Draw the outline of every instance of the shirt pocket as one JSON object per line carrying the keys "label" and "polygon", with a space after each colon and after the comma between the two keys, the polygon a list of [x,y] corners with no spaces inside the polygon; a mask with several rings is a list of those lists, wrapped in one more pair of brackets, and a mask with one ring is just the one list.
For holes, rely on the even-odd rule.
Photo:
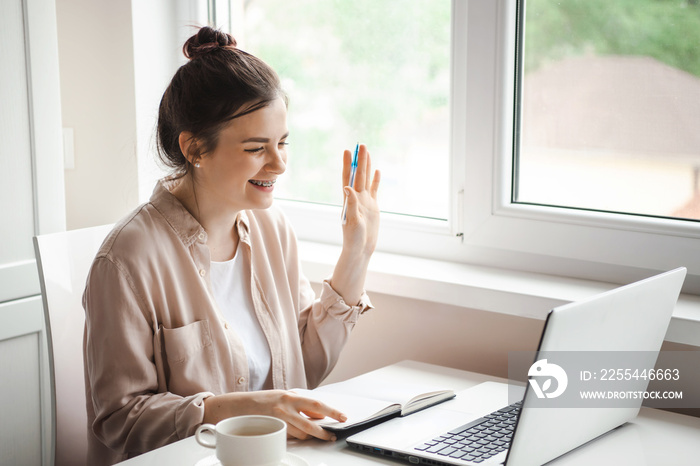
{"label": "shirt pocket", "polygon": [[211,369],[213,353],[212,339],[208,321],[203,320],[172,329],[161,327],[166,364],[166,378],[169,391],[184,396],[212,389],[207,382],[211,382]]}

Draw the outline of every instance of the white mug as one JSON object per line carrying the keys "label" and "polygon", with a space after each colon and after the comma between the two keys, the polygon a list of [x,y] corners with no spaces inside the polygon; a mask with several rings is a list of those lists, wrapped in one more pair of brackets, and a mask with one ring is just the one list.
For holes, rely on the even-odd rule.
{"label": "white mug", "polygon": [[[202,446],[215,449],[217,458],[223,466],[282,466],[286,453],[286,423],[278,418],[259,415],[230,417],[215,424],[203,424],[197,428],[195,435],[197,442]],[[203,434],[208,431],[215,435],[212,442]]]}

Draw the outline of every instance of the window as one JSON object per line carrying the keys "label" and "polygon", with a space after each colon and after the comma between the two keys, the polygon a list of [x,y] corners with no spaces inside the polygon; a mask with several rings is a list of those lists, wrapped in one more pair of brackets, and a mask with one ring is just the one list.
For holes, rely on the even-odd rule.
{"label": "window", "polygon": [[[467,2],[469,13],[467,95],[481,95],[481,99],[472,98],[467,108],[466,138],[469,142],[465,199],[487,199],[465,204],[464,243],[460,256],[463,260],[512,269],[533,271],[619,283],[635,280],[659,271],[685,265],[689,270],[685,292],[699,293],[697,259],[700,226],[695,222],[585,209],[565,208],[542,204],[513,202],[513,187],[519,187],[514,175],[514,148],[518,142],[519,128],[513,125],[517,115],[514,88],[520,77],[515,69],[518,20],[531,3],[520,0],[504,0],[497,2]],[[474,17],[479,17],[481,23],[471,25]],[[489,114],[489,108],[494,108],[494,115]]]}
{"label": "window", "polygon": [[[388,197],[405,194],[394,182],[384,178],[381,203],[384,209],[411,215],[383,215],[379,248],[384,251],[466,263],[622,283],[685,264],[689,269],[686,292],[700,293],[700,266],[696,266],[700,235],[700,223],[670,217],[698,218],[640,200],[645,195],[668,181],[648,178],[628,167],[619,172],[615,165],[607,176],[615,181],[609,185],[618,189],[624,181],[630,194],[614,201],[611,194],[596,197],[602,182],[581,178],[576,182],[587,189],[574,190],[574,181],[561,182],[565,172],[546,173],[561,167],[548,161],[555,153],[537,139],[544,130],[537,118],[551,117],[551,112],[541,111],[537,99],[550,99],[555,87],[545,86],[547,93],[535,94],[536,72],[572,53],[582,56],[637,53],[594,48],[587,39],[601,34],[581,26],[582,33],[570,44],[557,36],[552,16],[568,28],[577,28],[568,20],[580,18],[576,8],[591,9],[599,17],[591,22],[622,21],[620,11],[631,12],[629,35],[623,27],[610,27],[610,41],[639,42],[638,31],[654,32],[663,39],[669,36],[659,24],[671,14],[681,36],[697,48],[697,27],[686,25],[698,2],[667,2],[648,0],[647,21],[660,20],[641,26],[637,0],[527,0],[452,0],[450,5],[449,100],[449,133],[435,139],[448,139],[449,159],[442,164],[447,174],[424,176],[423,185],[411,187],[421,195],[442,189],[447,203],[432,210],[406,210]],[[302,240],[338,243],[340,236],[339,207],[295,202],[284,204]],[[311,56],[299,58],[299,54],[277,57],[276,70],[288,60],[291,78],[296,60],[320,61],[315,52],[324,48],[343,48],[345,39],[336,35],[338,25],[329,20],[316,35],[304,27],[294,27],[282,37],[288,44],[304,40]],[[663,162],[673,172],[681,159],[684,179],[670,184],[687,192],[681,195],[664,188],[658,198],[674,198],[673,206],[683,206],[689,189],[693,190],[695,173],[691,153],[679,146],[674,149],[673,162]],[[245,20],[262,31],[302,21],[304,5],[294,2],[295,11],[282,6],[270,15],[282,15],[282,21],[259,12]],[[323,130],[304,115],[304,104],[312,102],[311,110],[323,114],[326,108],[338,109],[334,102],[310,97],[297,107],[292,89],[291,115],[301,112],[294,132]],[[383,133],[353,125],[352,118],[345,125],[351,130],[323,136],[347,149],[370,134],[377,134],[377,147],[386,144]],[[414,6],[441,3],[407,0],[361,3],[364,12],[377,10],[377,25],[400,9],[410,11]],[[383,164],[384,176],[415,168],[399,157]],[[699,99],[694,93],[676,88],[667,101],[688,100],[697,113]],[[642,167],[653,157],[649,152],[635,158],[625,152],[621,158]],[[293,158],[307,157],[303,143],[295,134]],[[445,83],[442,72],[427,73],[423,69],[417,76],[432,78],[431,84]],[[657,110],[648,110],[651,120],[636,125],[657,126]],[[248,2],[248,15],[270,0]],[[353,66],[352,75],[368,63],[342,58]],[[324,1],[322,9],[357,3]],[[340,204],[339,191],[321,202]],[[246,30],[234,20],[245,15],[232,13],[233,30]],[[522,56],[517,30],[525,24]],[[310,182],[326,180],[309,172],[302,175]],[[309,199],[318,195],[310,191],[291,195]],[[594,144],[613,144],[603,133]],[[521,75],[516,57],[523,57],[526,71]],[[693,129],[693,116],[682,116],[683,123]],[[240,39],[254,45],[253,30]],[[308,48],[313,38],[330,43]],[[431,48],[442,42],[428,34]],[[571,158],[578,150],[570,147],[563,151]],[[644,129],[635,133],[641,137],[654,136]],[[668,5],[668,15],[652,9]],[[586,161],[603,155],[597,152],[583,157]],[[568,168],[578,176],[585,173],[581,168]],[[551,182],[557,182],[566,189],[554,190]],[[431,105],[442,102],[441,97],[428,100]],[[315,70],[320,75],[328,67],[324,64]],[[692,71],[678,71],[689,80]],[[323,176],[339,171],[333,170],[323,169]],[[420,203],[408,200],[407,205],[419,207]],[[649,172],[655,177],[661,171],[652,168]],[[639,143],[633,134],[626,140]],[[401,123],[413,131],[416,125]],[[335,77],[321,76],[332,83]],[[445,12],[438,15],[445,22]]]}
{"label": "window", "polygon": [[277,70],[290,97],[290,162],[279,186],[283,199],[277,199],[293,223],[300,239],[337,244],[341,242],[340,207],[342,200],[340,181],[343,149],[353,149],[357,142],[366,143],[372,154],[374,167],[383,170],[380,203],[383,213],[379,249],[393,252],[420,251],[414,246],[427,233],[459,245],[456,222],[458,205],[455,184],[454,140],[451,128],[455,110],[452,104],[454,65],[454,4],[448,0],[368,0],[353,2],[330,0],[305,0],[297,2],[278,0],[218,0],[209,11],[209,21],[233,32],[241,47],[263,58]]}
{"label": "window", "polygon": [[699,2],[646,0],[623,1],[597,0],[528,0],[523,9],[519,39],[521,60],[520,119],[513,200],[517,202],[700,220],[700,198],[698,179],[700,172],[700,16]]}
{"label": "window", "polygon": [[383,211],[447,221],[449,205],[449,180],[450,0],[359,1],[299,0],[257,0],[250,2],[239,2],[232,10],[232,28],[240,47],[263,59],[277,71],[289,96],[290,158],[286,174],[280,181],[278,196],[284,199],[339,206],[343,203],[340,179],[343,149],[354,149],[356,142],[366,143],[372,153],[375,168],[383,168],[381,207]]}

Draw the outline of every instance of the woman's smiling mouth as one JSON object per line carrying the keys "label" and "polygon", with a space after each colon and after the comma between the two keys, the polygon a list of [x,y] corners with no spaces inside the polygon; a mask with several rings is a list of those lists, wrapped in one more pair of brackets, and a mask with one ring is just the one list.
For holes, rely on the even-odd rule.
{"label": "woman's smiling mouth", "polygon": [[272,187],[276,181],[277,180],[249,180],[249,182],[256,186],[265,187]]}

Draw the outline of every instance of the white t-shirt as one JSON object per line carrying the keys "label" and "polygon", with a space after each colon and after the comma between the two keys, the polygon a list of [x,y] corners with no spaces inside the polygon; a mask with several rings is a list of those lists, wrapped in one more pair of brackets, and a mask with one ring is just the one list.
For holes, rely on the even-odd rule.
{"label": "white t-shirt", "polygon": [[268,343],[255,313],[249,282],[249,273],[245,270],[239,247],[233,259],[223,262],[211,262],[211,269],[210,276],[213,294],[225,320],[234,328],[244,346],[249,367],[249,390],[262,390],[271,370],[271,355]]}

